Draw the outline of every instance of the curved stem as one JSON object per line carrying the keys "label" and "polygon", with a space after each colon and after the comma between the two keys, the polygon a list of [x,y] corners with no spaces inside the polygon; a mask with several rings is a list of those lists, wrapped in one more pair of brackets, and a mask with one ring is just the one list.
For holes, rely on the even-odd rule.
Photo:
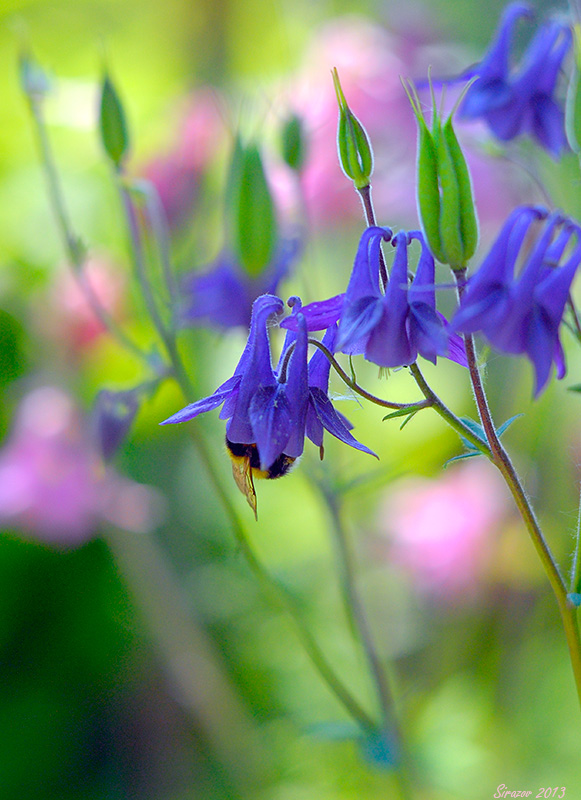
{"label": "curved stem", "polygon": [[349,376],[337,361],[332,353],[323,343],[316,339],[309,337],[308,342],[321,350],[329,361],[331,365],[344,382],[355,392],[365,399],[381,407],[398,410],[409,409],[410,413],[433,405],[432,400],[427,397],[425,400],[412,403],[398,403],[384,400],[373,395],[358,385],[354,379]]}
{"label": "curved stem", "polygon": [[74,277],[91,310],[103,326],[120,345],[150,366],[149,357],[126,333],[117,323],[102,304],[83,269],[85,262],[85,255],[79,239],[74,233],[65,202],[51,145],[48,137],[40,103],[29,97],[29,106],[34,123],[41,161],[45,174],[49,198],[57,223]]}
{"label": "curved stem", "polygon": [[[510,458],[499,438],[493,422],[477,362],[474,341],[471,334],[465,334],[464,339],[469,371],[477,408],[490,448],[491,459],[501,473],[511,493],[542,563],[556,598],[567,641],[580,704],[581,704],[581,638],[576,617],[576,607],[568,600],[565,583],[542,532],[534,511],[527,497]],[[455,275],[458,286],[458,296],[462,298],[465,282],[465,270],[459,270]]]}

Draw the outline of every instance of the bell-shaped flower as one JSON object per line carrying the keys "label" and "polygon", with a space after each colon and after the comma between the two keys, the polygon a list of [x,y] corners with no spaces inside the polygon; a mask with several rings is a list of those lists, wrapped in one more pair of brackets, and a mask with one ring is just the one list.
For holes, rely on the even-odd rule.
{"label": "bell-shaped flower", "polygon": [[231,253],[222,253],[208,270],[191,272],[185,275],[181,286],[180,307],[178,311],[179,322],[184,327],[207,325],[224,329],[235,327],[248,327],[250,323],[252,305],[255,299],[264,294],[275,294],[279,284],[287,275],[300,250],[299,240],[295,238],[281,241],[272,261],[258,276],[249,276]]}
{"label": "bell-shaped flower", "polygon": [[[183,422],[222,405],[221,418],[227,420],[226,435],[230,442],[256,446],[259,455],[260,469],[266,471],[281,455],[293,460],[303,454],[305,434],[318,446],[322,446],[323,429],[356,449],[371,453],[369,449],[355,440],[349,431],[350,426],[344,418],[335,411],[327,394],[329,370],[321,361],[316,352],[307,364],[308,339],[307,326],[299,304],[293,315],[297,323],[297,332],[288,332],[276,371],[272,366],[267,324],[270,317],[283,311],[283,301],[271,295],[263,295],[254,302],[248,342],[233,375],[210,396],[187,406],[161,424]],[[332,333],[323,341],[331,351],[333,347]]]}
{"label": "bell-shaped flower", "polygon": [[[566,372],[559,331],[571,285],[581,259],[581,227],[558,213],[549,214],[545,209],[533,207],[520,207],[512,213],[475,276],[470,279],[462,297],[458,311],[451,323],[451,329],[467,333],[481,331],[496,348],[506,353],[527,355],[532,362],[535,372],[535,395],[539,394],[548,381],[552,364],[556,365],[558,378],[562,378]],[[525,258],[519,273],[515,276],[516,266],[523,252],[525,240],[531,232],[533,224],[544,221],[544,227],[537,236],[531,251]]]}
{"label": "bell-shaped flower", "polygon": [[[366,359],[383,367],[397,367],[415,362],[418,353],[435,363],[437,355],[446,355],[448,351],[448,339],[443,320],[436,312],[434,279],[435,271],[434,260],[426,245],[420,232],[400,232],[393,239],[396,252],[389,282],[383,294],[379,286],[379,247],[382,238],[389,240],[391,231],[371,226],[362,236],[341,313],[337,346],[340,351],[350,354],[364,353]],[[413,238],[421,242],[422,250],[413,284],[408,287],[408,245]]]}
{"label": "bell-shaped flower", "polygon": [[538,141],[553,156],[558,157],[566,143],[563,110],[554,97],[561,67],[573,40],[569,27],[556,21],[550,21],[540,27],[531,41],[520,65],[515,71],[511,69],[510,60],[511,40],[514,27],[519,18],[533,16],[529,5],[516,2],[507,7],[501,20],[496,37],[484,59],[475,67],[464,73],[462,78],[478,77],[468,90],[458,115],[467,119],[483,118],[496,137],[503,141],[509,141],[526,132]]}

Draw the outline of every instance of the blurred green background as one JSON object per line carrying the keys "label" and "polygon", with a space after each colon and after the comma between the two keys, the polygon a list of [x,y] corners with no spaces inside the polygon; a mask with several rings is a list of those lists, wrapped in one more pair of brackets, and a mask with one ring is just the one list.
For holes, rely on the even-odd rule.
{"label": "blurred green background", "polygon": [[[139,534],[96,520],[86,541],[51,543],[14,523],[0,537],[0,799],[70,800],[262,798],[266,800],[359,800],[398,797],[387,759],[369,752],[303,650],[292,619],[250,571],[184,427],[158,428],[158,423],[185,403],[177,387],[169,382],[142,407],[114,468],[133,481],[155,487],[160,523]],[[376,698],[365,659],[344,610],[332,510],[324,498],[330,490],[341,512],[375,639],[396,694],[415,799],[442,800],[491,798],[500,784],[514,790],[566,787],[566,798],[581,796],[580,721],[572,675],[553,597],[508,498],[486,471],[440,473],[443,462],[461,451],[456,436],[428,411],[400,432],[397,421],[381,423],[381,411],[363,407],[335,380],[332,391],[348,398],[339,406],[355,425],[355,435],[381,455],[380,463],[327,439],[324,463],[310,444],[300,466],[286,479],[260,486],[257,524],[232,482],[217,413],[194,422],[206,431],[217,467],[259,557],[279,582],[339,674],[362,705],[375,715]],[[95,127],[98,89],[105,57],[126,107],[132,137],[131,174],[144,175],[151,160],[170,151],[181,128],[184,98],[205,86],[215,87],[229,133],[239,124],[263,133],[267,161],[277,163],[277,135],[296,76],[312,64],[320,31],[342,19],[346,38],[356,13],[398,41],[398,59],[412,43],[417,57],[405,65],[411,71],[451,63],[451,73],[478,60],[496,25],[502,3],[471,0],[291,2],[183,0],[40,2],[4,0],[0,6],[0,432],[8,444],[23,396],[39,386],[61,386],[87,415],[99,388],[128,388],[144,378],[143,368],[103,335],[73,348],[71,329],[54,330],[64,309],[57,304],[64,254],[49,202],[17,65],[23,40],[54,79],[46,117],[74,229],[125,277],[124,323],[147,347],[155,340],[130,280],[125,229]],[[581,451],[579,397],[565,387],[579,382],[581,358],[567,341],[569,376],[532,404],[529,365],[489,353],[487,376],[496,420],[526,412],[505,437],[561,563],[568,569],[575,527]],[[457,557],[466,574],[457,586],[445,568],[390,558],[398,492],[414,490],[420,507],[428,487],[449,493],[429,508],[427,540],[415,544],[428,557],[442,516],[452,524],[464,490],[460,474],[470,476],[475,505],[464,513],[487,522],[473,549]],[[355,211],[346,219],[313,222],[300,265],[281,290],[310,301],[344,290],[363,223]],[[226,137],[203,168],[194,210],[173,238],[174,253],[181,271],[209,262],[224,240],[222,198],[230,140]],[[183,333],[183,353],[202,397],[230,376],[245,335],[197,329]],[[425,369],[434,386],[458,413],[474,415],[467,381],[458,366],[447,362]],[[540,157],[538,166],[559,205],[579,213],[579,182],[572,159],[558,166]],[[401,401],[417,396],[405,370],[381,380],[372,364],[358,365],[358,381],[377,394]],[[376,185],[380,221],[413,228],[418,222],[408,210],[392,221],[380,205],[381,189]],[[390,173],[377,177],[388,195]],[[443,536],[443,559],[454,545]],[[516,189],[529,201],[527,181]]]}

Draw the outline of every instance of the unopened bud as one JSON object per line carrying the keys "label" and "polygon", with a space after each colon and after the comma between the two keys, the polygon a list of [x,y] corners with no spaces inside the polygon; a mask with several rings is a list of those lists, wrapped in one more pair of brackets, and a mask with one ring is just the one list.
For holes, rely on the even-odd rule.
{"label": "unopened bud", "polygon": [[339,116],[337,136],[338,155],[340,164],[346,176],[353,180],[355,188],[359,190],[369,186],[373,168],[373,153],[368,136],[363,126],[350,109],[348,105],[341,87],[337,69],[333,68],[332,74],[339,107]]}
{"label": "unopened bud", "polygon": [[116,167],[120,169],[129,149],[129,137],[125,114],[121,101],[113,83],[108,75],[104,75],[101,94],[99,121],[102,142],[106,153]]}
{"label": "unopened bud", "polygon": [[281,136],[282,155],[285,162],[294,171],[299,172],[304,164],[306,154],[302,119],[298,115],[292,114],[285,122],[282,129]]}

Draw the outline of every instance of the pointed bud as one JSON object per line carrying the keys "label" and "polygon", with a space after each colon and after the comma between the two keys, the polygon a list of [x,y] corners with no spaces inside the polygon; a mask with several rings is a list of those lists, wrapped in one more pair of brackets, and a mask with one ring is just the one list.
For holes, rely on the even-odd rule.
{"label": "pointed bud", "polygon": [[105,74],[102,85],[99,120],[99,124],[102,142],[106,153],[117,169],[120,169],[129,149],[129,137],[125,114],[118,94],[109,76]]}
{"label": "pointed bud", "polygon": [[229,204],[232,216],[232,228],[233,246],[242,266],[249,275],[254,277],[262,273],[273,257],[277,238],[277,229],[274,205],[266,177],[260,152],[256,144],[240,145],[235,154],[231,176],[230,200]]}
{"label": "pointed bud", "polygon": [[337,136],[337,141],[339,161],[345,175],[353,180],[355,188],[359,190],[369,186],[373,168],[373,153],[369,139],[363,126],[349,108],[340,84],[337,68],[333,68],[332,74],[339,107],[339,116]]}
{"label": "pointed bud", "polygon": [[306,154],[302,119],[297,114],[293,114],[288,117],[283,126],[281,133],[281,146],[283,159],[290,168],[297,172],[301,170],[304,164]]}
{"label": "pointed bud", "polygon": [[417,120],[419,135],[418,141],[417,186],[418,209],[424,236],[434,256],[441,262],[450,265],[453,270],[463,269],[475,252],[478,241],[478,225],[472,191],[470,176],[464,155],[457,139],[452,122],[455,108],[443,125],[434,104],[434,116],[431,132],[426,124],[415,86],[403,84]]}

